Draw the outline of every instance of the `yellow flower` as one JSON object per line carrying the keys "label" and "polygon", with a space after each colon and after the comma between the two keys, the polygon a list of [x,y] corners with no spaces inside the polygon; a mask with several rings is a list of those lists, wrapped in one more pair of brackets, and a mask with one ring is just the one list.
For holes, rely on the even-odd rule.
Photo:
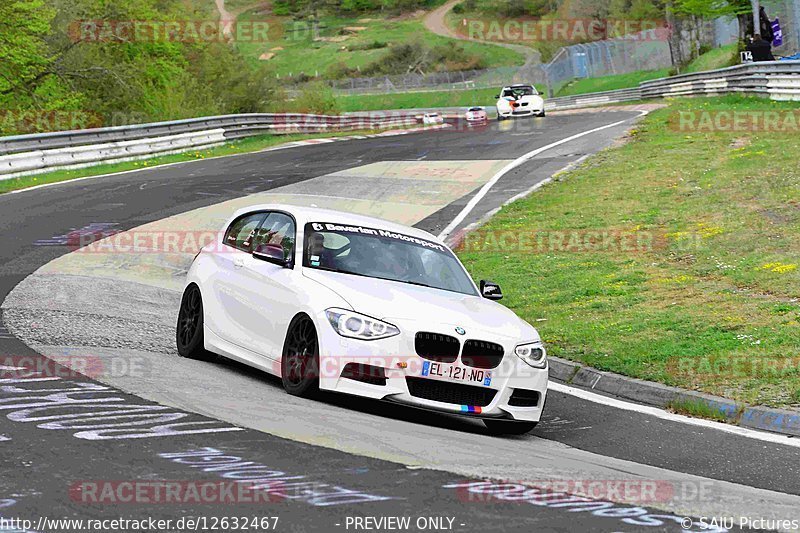
{"label": "yellow flower", "polygon": [[765,270],[781,274],[786,273],[793,271],[797,269],[797,264],[786,264],[779,262],[770,262],[772,263],[767,263],[756,269],[759,270]]}

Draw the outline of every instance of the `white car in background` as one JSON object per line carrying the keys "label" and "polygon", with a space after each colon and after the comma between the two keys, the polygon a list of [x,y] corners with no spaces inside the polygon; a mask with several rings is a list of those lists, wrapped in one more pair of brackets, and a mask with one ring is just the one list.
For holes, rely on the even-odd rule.
{"label": "white car in background", "polygon": [[486,125],[488,122],[488,118],[484,108],[479,106],[475,106],[468,109],[465,115],[467,125]]}
{"label": "white car in background", "polygon": [[436,112],[424,113],[422,120],[424,125],[440,125],[444,123],[444,119],[443,119],[442,115]]}
{"label": "white car in background", "polygon": [[518,84],[504,87],[496,97],[497,101],[496,105],[498,120],[514,117],[533,116],[545,117],[544,101],[537,91],[532,85],[526,84]]}
{"label": "white car in background", "polygon": [[498,285],[482,280],[478,288],[451,250],[441,241],[427,232],[374,218],[323,209],[278,205],[258,205],[237,211],[222,230],[220,240],[201,249],[189,269],[179,312],[176,334],[178,352],[181,356],[203,359],[211,352],[280,376],[285,390],[292,395],[311,396],[319,389],[390,401],[442,412],[480,418],[491,432],[524,434],[535,426],[542,414],[548,382],[548,366],[545,350],[537,330],[495,301],[503,297]]}

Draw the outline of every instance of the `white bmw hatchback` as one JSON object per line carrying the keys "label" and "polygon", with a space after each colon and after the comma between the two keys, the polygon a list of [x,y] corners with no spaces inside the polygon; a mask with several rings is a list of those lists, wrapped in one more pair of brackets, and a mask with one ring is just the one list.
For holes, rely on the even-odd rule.
{"label": "white bmw hatchback", "polygon": [[229,220],[217,241],[201,249],[190,267],[178,317],[176,336],[178,352],[183,356],[202,359],[211,353],[236,360],[280,377],[288,393],[308,397],[321,389],[480,418],[491,431],[502,433],[526,433],[538,423],[544,406],[548,379],[546,351],[536,330],[496,301],[502,297],[499,286],[483,280],[478,288],[449,247],[427,232],[378,219],[329,210],[282,205],[259,205],[240,210]]}

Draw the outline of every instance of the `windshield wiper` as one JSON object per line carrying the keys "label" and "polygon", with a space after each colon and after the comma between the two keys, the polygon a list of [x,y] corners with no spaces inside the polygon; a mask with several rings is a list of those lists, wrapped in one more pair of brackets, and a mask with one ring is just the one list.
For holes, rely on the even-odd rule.
{"label": "windshield wiper", "polygon": [[329,267],[319,266],[314,266],[310,268],[312,268],[331,272],[348,274],[366,277],[372,277],[364,274],[353,271],[338,269]]}
{"label": "windshield wiper", "polygon": [[396,280],[394,281],[399,281],[401,282],[423,287],[440,289],[437,287],[427,284],[420,282],[409,280]]}

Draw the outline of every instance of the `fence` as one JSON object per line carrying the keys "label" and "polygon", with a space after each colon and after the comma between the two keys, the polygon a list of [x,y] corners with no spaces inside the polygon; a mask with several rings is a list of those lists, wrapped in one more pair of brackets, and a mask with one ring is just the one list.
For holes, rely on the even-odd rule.
{"label": "fence", "polygon": [[519,67],[501,67],[489,69],[430,73],[425,75],[415,74],[376,77],[354,78],[330,82],[336,95],[356,95],[493,88],[499,88],[512,83],[528,83],[546,86],[553,91],[572,79],[627,73],[642,70],[655,70],[671,66],[670,47],[666,41],[620,39],[599,41],[583,44],[578,44],[561,48],[549,63]]}
{"label": "fence", "polygon": [[499,88],[511,82],[544,83],[544,73],[540,65],[536,65],[532,67],[502,67],[478,70],[435,72],[425,75],[415,74],[362,78],[353,78],[330,82],[334,92],[339,95],[375,94],[448,90],[480,89],[487,88]]}
{"label": "fence", "polygon": [[574,79],[627,73],[644,70],[656,70],[670,67],[672,63],[669,45],[666,40],[628,39],[615,39],[568,46],[560,49],[550,62],[544,66],[548,88],[552,92],[565,83]]}

